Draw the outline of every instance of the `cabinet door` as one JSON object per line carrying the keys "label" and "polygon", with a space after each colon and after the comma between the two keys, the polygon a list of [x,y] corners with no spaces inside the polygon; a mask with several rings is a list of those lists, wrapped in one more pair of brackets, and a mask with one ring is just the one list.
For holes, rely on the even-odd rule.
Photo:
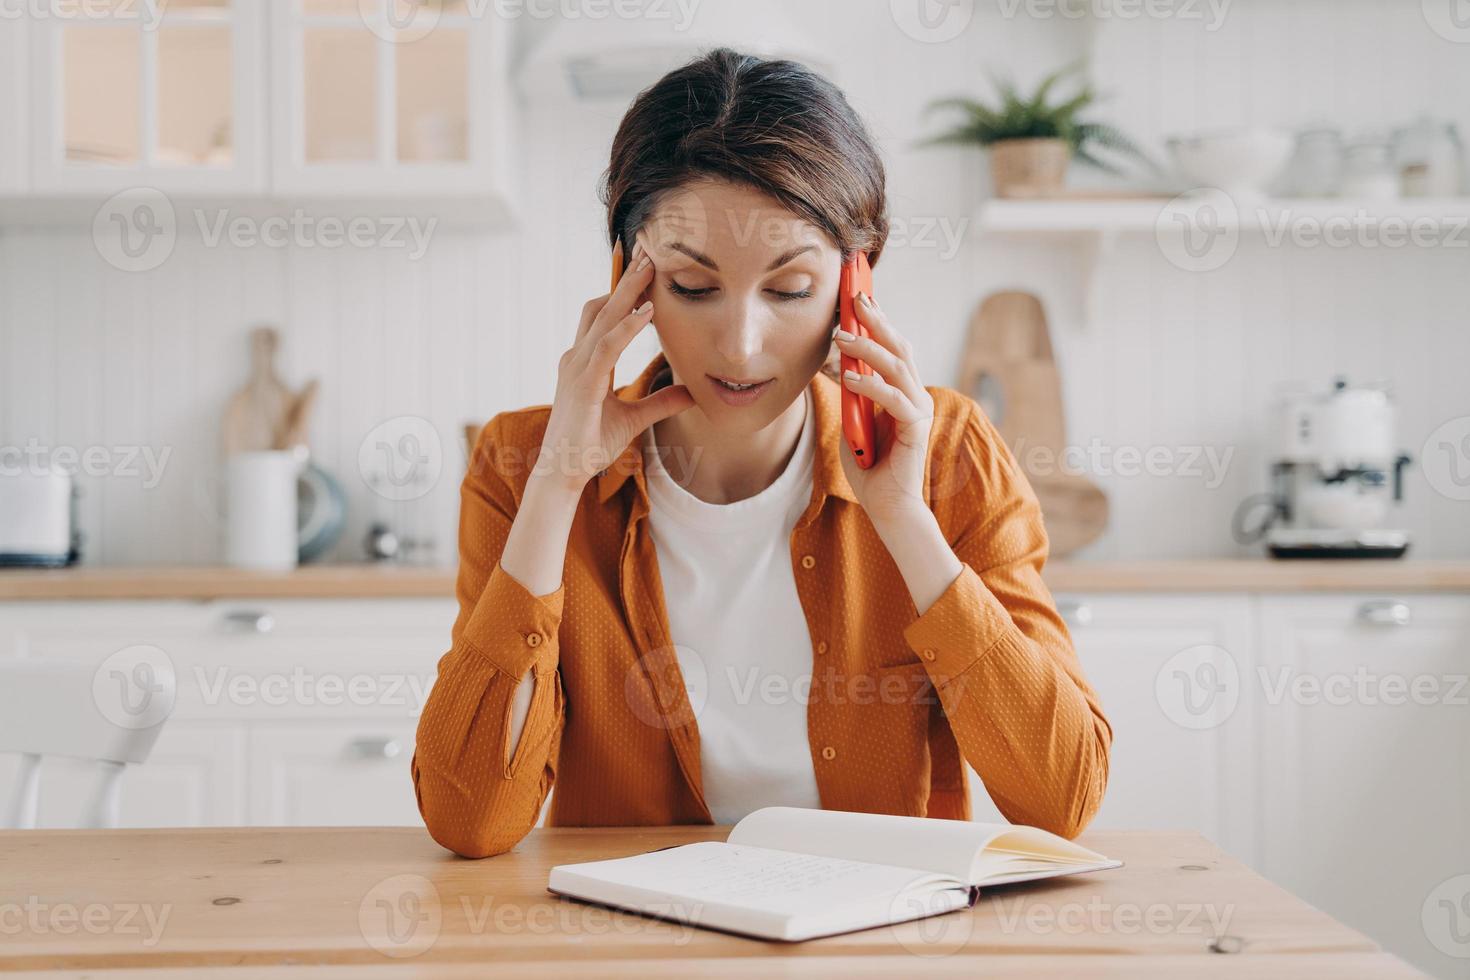
{"label": "cabinet door", "polygon": [[[163,729],[147,763],[127,768],[122,776],[119,791],[119,826],[126,828],[236,826],[245,824],[245,733],[243,728],[172,722]],[[38,824],[45,828],[74,828],[98,779],[95,764],[63,758],[47,758],[42,762]],[[18,767],[18,756],[0,755],[0,798],[8,801]]]}
{"label": "cabinet door", "polygon": [[33,187],[39,193],[108,193],[147,187],[166,194],[253,192],[263,189],[262,4],[248,0],[172,0],[168,3],[76,4],[76,16],[33,18],[30,22]]}
{"label": "cabinet door", "polygon": [[396,0],[280,0],[271,10],[273,162],[271,183],[278,193],[324,196],[360,195],[402,197],[464,196],[505,199],[508,173],[508,58],[506,20],[461,0],[419,5]]}
{"label": "cabinet door", "polygon": [[[1252,861],[1249,718],[1238,698],[1239,682],[1250,660],[1250,605],[1244,597],[1200,596],[1060,595],[1055,600],[1068,624],[1085,675],[1096,690],[1113,731],[1108,788],[1101,808],[1091,827],[1099,829],[1187,829],[1199,831],[1242,860]],[[1213,691],[1216,681],[1234,688]]]}
{"label": "cabinet door", "polygon": [[252,824],[278,826],[421,825],[410,773],[416,725],[413,721],[366,720],[312,724],[258,726],[250,736],[250,815]]}
{"label": "cabinet door", "polygon": [[[1470,809],[1470,690],[1467,686],[1470,597],[1299,596],[1262,599],[1261,670],[1256,692],[1262,737],[1263,795],[1262,870],[1278,882],[1426,971],[1443,976],[1463,976],[1464,962],[1448,953],[1470,954],[1462,911],[1470,899]],[[1443,883],[1454,893],[1459,876],[1458,894],[1433,896]]]}
{"label": "cabinet door", "polygon": [[0,16],[0,195],[24,192],[27,184],[28,150],[28,104],[26,99],[27,49],[25,37],[28,26],[26,19]]}

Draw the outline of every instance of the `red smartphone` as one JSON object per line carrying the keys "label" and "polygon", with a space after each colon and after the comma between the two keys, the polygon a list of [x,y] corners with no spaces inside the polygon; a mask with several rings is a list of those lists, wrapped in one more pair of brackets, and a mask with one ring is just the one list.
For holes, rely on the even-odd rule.
{"label": "red smartphone", "polygon": [[[842,390],[842,422],[844,435],[859,467],[866,470],[877,462],[878,450],[875,423],[875,405],[869,397],[853,392],[844,384]],[[869,333],[856,314],[857,293],[864,292],[872,298],[872,275],[866,252],[855,252],[852,258],[844,263],[841,270],[839,293],[839,324],[842,329],[858,337],[868,337]],[[842,371],[853,370],[865,376],[874,373],[868,364],[844,353],[840,357]]]}

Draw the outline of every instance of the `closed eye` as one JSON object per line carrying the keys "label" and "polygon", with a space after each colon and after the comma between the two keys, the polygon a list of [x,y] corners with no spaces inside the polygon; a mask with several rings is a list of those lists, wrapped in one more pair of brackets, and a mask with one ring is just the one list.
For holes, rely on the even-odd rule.
{"label": "closed eye", "polygon": [[[670,279],[667,284],[670,291],[676,295],[693,300],[701,299],[716,291],[716,287],[690,288],[681,286],[677,281]],[[813,291],[810,288],[798,291],[768,290],[782,301],[792,301],[808,298],[813,295]]]}

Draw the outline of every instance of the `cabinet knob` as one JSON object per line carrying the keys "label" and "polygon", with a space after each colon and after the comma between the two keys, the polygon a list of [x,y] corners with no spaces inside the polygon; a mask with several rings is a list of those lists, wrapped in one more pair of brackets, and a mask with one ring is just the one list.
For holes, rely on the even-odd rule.
{"label": "cabinet knob", "polygon": [[267,612],[256,610],[233,610],[224,614],[222,622],[225,629],[234,632],[251,632],[263,634],[271,632],[275,625],[273,617]]}
{"label": "cabinet knob", "polygon": [[350,746],[351,753],[360,758],[390,760],[396,758],[401,754],[402,748],[401,743],[395,738],[384,736],[370,736],[355,739]]}
{"label": "cabinet knob", "polygon": [[1410,624],[1412,616],[1411,609],[1405,602],[1393,600],[1375,600],[1362,603],[1358,609],[1357,617],[1360,622],[1376,626],[1404,626]]}
{"label": "cabinet knob", "polygon": [[1093,609],[1086,601],[1074,599],[1070,600],[1060,600],[1055,604],[1060,616],[1069,626],[1080,627],[1089,625],[1093,619]]}

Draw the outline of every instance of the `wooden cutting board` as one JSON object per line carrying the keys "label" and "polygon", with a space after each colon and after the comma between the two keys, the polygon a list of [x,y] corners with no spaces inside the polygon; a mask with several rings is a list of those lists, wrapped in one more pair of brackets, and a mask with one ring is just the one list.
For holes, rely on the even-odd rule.
{"label": "wooden cutting board", "polygon": [[1102,490],[1081,474],[1063,472],[1063,453],[1067,447],[1060,375],[1054,357],[1044,310],[1038,297],[1021,291],[1002,291],[984,298],[971,320],[958,388],[981,405],[1022,466],[1041,504],[1053,558],[1071,554],[1097,539],[1107,527],[1108,501]]}
{"label": "wooden cutting board", "polygon": [[222,455],[227,456],[240,452],[286,449],[305,444],[307,423],[318,392],[317,379],[310,380],[299,393],[291,390],[277,375],[274,361],[280,340],[275,329],[263,326],[253,330],[250,337],[250,363],[247,381],[232,397],[226,408],[222,430]]}

